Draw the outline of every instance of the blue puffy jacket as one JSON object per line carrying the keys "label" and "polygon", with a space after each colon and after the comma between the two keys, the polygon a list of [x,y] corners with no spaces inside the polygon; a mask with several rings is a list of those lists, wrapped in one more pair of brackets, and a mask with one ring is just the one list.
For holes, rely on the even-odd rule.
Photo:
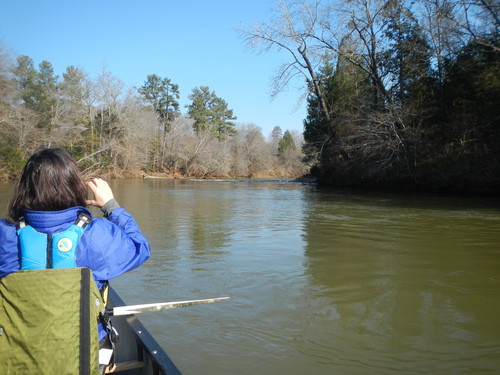
{"label": "blue puffy jacket", "polygon": [[[137,267],[146,261],[150,255],[150,248],[147,240],[140,230],[132,216],[122,207],[113,210],[107,219],[103,218],[93,219],[86,228],[76,248],[76,267],[90,267],[99,290],[109,280]],[[52,234],[64,231],[76,221],[80,212],[84,212],[91,217],[91,213],[85,208],[81,207],[74,207],[60,211],[37,211],[23,210],[24,219],[36,230],[46,234]],[[3,218],[0,222],[0,277],[19,270],[21,265],[19,256],[20,252],[16,225]],[[106,336],[106,332],[100,323],[98,327],[100,341]]]}
{"label": "blue puffy jacket", "polygon": [[[113,210],[107,219],[103,218],[93,219],[84,232],[78,244],[76,251],[76,266],[81,267],[87,267],[91,269],[95,280],[99,288],[109,280],[139,266],[149,258],[150,252],[149,243],[140,230],[132,216],[122,207]],[[37,231],[48,234],[54,234],[65,230],[75,222],[79,213],[83,212],[91,216],[90,212],[86,208],[80,207],[75,207],[60,211],[34,211],[24,210],[23,214],[28,223]],[[20,266],[18,238],[15,225],[4,219],[0,221],[0,277],[19,270]]]}

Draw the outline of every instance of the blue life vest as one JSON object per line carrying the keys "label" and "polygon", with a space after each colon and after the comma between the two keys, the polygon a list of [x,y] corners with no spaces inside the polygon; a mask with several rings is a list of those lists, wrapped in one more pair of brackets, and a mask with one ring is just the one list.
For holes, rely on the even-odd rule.
{"label": "blue life vest", "polygon": [[20,244],[20,250],[21,270],[29,270],[53,268],[67,268],[76,267],[76,249],[79,241],[86,227],[90,222],[91,218],[85,214],[80,213],[77,221],[64,231],[50,235],[36,231],[32,226],[27,225],[25,221],[21,219],[17,232]]}

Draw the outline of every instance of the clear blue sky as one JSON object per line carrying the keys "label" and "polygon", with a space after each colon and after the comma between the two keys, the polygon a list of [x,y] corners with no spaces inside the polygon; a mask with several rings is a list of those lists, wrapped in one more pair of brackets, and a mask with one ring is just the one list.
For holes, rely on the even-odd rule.
{"label": "clear blue sky", "polygon": [[37,66],[43,60],[51,61],[57,75],[61,76],[67,66],[74,65],[84,69],[94,79],[104,68],[129,86],[142,86],[148,74],[156,74],[164,78],[168,78],[180,86],[182,113],[186,111],[185,106],[192,89],[199,86],[208,86],[220,97],[225,100],[238,118],[237,123],[253,123],[261,128],[266,137],[275,126],[302,132],[306,109],[305,103],[297,104],[301,96],[300,88],[304,82],[297,81],[275,99],[270,100],[271,80],[281,64],[287,61],[289,56],[275,52],[260,54],[246,46],[242,37],[235,29],[269,21],[276,6],[275,0],[72,0],[0,0],[0,41],[14,56],[26,55],[32,58]]}

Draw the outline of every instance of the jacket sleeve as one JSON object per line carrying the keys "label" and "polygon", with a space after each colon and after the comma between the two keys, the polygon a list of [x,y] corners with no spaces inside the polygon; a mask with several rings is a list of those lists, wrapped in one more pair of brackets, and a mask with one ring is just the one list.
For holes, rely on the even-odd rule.
{"label": "jacket sleeve", "polygon": [[111,279],[118,276],[139,266],[149,258],[150,254],[150,247],[146,238],[142,233],[133,217],[123,207],[113,210],[107,219],[101,218],[93,220],[86,229],[79,243],[80,250],[76,260],[79,266],[89,267],[93,272],[95,279],[103,281]]}

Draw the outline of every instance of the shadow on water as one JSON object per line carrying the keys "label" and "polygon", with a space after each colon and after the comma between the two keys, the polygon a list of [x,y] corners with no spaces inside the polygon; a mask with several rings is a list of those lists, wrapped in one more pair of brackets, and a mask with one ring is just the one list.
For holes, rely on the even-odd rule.
{"label": "shadow on water", "polygon": [[500,209],[485,198],[470,197],[466,198],[377,193],[365,194],[327,190],[320,192],[316,190],[308,194],[308,207],[304,233],[308,273],[314,295],[314,303],[323,302],[317,309],[331,323],[313,336],[313,342],[327,342],[333,369],[358,374],[447,373],[495,373],[500,363],[498,352],[500,345],[500,320],[497,313],[500,304],[495,295],[500,287]]}

